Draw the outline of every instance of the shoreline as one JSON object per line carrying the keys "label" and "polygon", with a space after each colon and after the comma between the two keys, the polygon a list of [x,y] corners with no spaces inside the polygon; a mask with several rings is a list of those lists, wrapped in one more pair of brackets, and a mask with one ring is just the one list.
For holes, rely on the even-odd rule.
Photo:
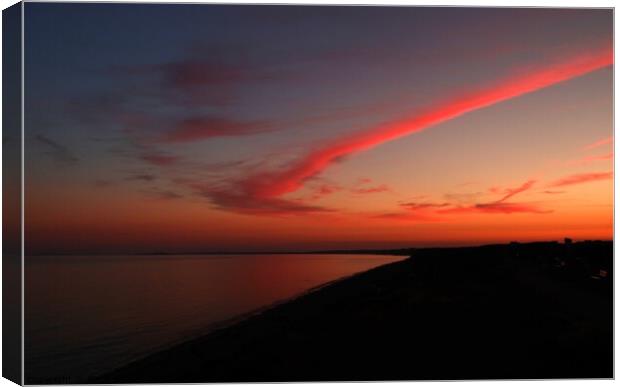
{"label": "shoreline", "polygon": [[[374,269],[372,268],[363,271],[347,275],[316,285],[292,295],[255,308],[246,312],[241,313],[228,318],[210,323],[201,328],[197,328],[172,341],[161,344],[150,349],[146,352],[130,358],[116,367],[110,368],[100,372],[91,374],[85,378],[74,379],[78,382],[95,379],[114,371],[125,366],[139,361],[150,356],[173,348],[184,343],[192,341],[215,333],[221,330],[233,328],[236,325],[264,313],[322,289],[335,283],[346,280],[352,277]],[[36,380],[40,381],[54,380],[59,378],[46,378]],[[74,380],[71,378],[63,377],[62,380]],[[407,258],[403,257],[399,262]]]}
{"label": "shoreline", "polygon": [[[609,283],[585,274],[575,277],[573,273],[552,265],[563,253],[567,263],[570,259],[564,244],[538,244],[420,250],[412,257],[339,279],[308,290],[297,296],[268,306],[208,333],[172,346],[90,380],[85,383],[180,382],[242,382],[465,379],[495,378],[506,379],[566,378],[570,377],[603,378],[612,377],[611,357],[613,349],[605,344],[611,336]],[[613,248],[609,242],[575,243],[574,250],[587,252],[597,256]],[[467,347],[478,348],[484,367],[473,361]],[[424,365],[412,368],[409,360]]]}
{"label": "shoreline", "polygon": [[232,329],[238,324],[242,323],[252,318],[291,302],[320,290],[335,283],[346,280],[357,275],[375,269],[373,268],[362,272],[344,276],[312,287],[288,298],[284,298],[262,306],[247,312],[239,314],[230,318],[214,322],[205,327],[200,329],[201,333],[192,334],[188,335],[173,342],[162,345],[158,348],[153,350],[148,353],[131,360],[122,366],[94,376],[96,378],[126,366],[163,351],[169,350],[179,345],[195,340],[200,339],[226,329]]}
{"label": "shoreline", "polygon": [[259,317],[263,314],[278,308],[282,306],[296,301],[302,298],[320,291],[325,288],[333,285],[386,266],[405,261],[412,257],[407,257],[400,261],[392,262],[370,269],[360,272],[348,275],[314,286],[291,297],[282,299],[257,308],[248,312],[237,315],[227,319],[210,324],[198,333],[181,338],[170,343],[164,344],[159,347],[152,350],[148,353],[137,357],[127,362],[123,365],[97,375],[92,375],[85,380],[79,381],[79,384],[84,383],[89,383],[93,380],[98,380],[134,364],[166,351],[173,350],[177,347],[198,340],[204,339],[221,331],[235,328],[239,324],[245,323],[253,318]]}

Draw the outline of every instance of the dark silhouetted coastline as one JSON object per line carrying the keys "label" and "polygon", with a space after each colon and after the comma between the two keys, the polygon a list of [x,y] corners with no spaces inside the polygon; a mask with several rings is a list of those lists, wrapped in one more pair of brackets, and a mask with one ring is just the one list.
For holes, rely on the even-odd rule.
{"label": "dark silhouetted coastline", "polygon": [[245,382],[486,379],[613,378],[613,312],[612,275],[613,243],[606,241],[566,242],[549,242],[458,248],[415,249],[410,259],[385,265],[328,285],[228,327],[143,358],[105,375],[87,381],[87,383]]}

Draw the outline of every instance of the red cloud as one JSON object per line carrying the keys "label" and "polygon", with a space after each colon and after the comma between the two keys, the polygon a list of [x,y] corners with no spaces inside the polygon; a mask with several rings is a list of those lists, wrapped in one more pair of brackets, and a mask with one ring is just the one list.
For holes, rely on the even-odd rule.
{"label": "red cloud", "polygon": [[179,160],[179,156],[175,156],[158,153],[147,153],[140,156],[141,159],[151,164],[159,166],[167,166],[171,165],[175,163]]}
{"label": "red cloud", "polygon": [[269,123],[260,121],[254,121],[246,122],[214,117],[196,117],[183,120],[178,123],[177,127],[161,136],[160,141],[172,143],[181,142],[188,142],[207,139],[213,137],[232,136],[236,136],[254,134],[271,130],[274,128]]}
{"label": "red cloud", "polygon": [[410,203],[401,203],[400,206],[405,208],[411,211],[415,211],[427,209],[432,208],[440,208],[450,206],[450,203],[444,202],[446,203],[432,203],[428,202],[422,203],[408,202]]}
{"label": "red cloud", "polygon": [[505,196],[499,200],[499,202],[503,202],[513,196],[520,193],[530,189],[536,182],[535,180],[529,180],[524,183],[520,186],[516,188],[510,189],[510,188],[505,190]]}
{"label": "red cloud", "polygon": [[191,89],[208,86],[236,83],[244,81],[266,79],[266,75],[260,74],[250,67],[197,59],[187,59],[181,61],[165,64],[159,67],[163,70],[164,78],[167,83],[174,87],[182,89]]}
{"label": "red cloud", "polygon": [[610,136],[610,137],[602,139],[599,140],[595,142],[584,147],[584,150],[590,150],[604,145],[609,144],[613,142],[613,137]]}
{"label": "red cloud", "polygon": [[285,215],[297,215],[311,213],[322,213],[333,212],[333,210],[318,206],[305,204],[300,201],[288,200],[277,198],[251,198],[246,195],[232,192],[230,190],[208,189],[202,189],[200,194],[210,199],[217,207],[242,214],[261,215],[274,215],[278,216]]}
{"label": "red cloud", "polygon": [[479,204],[469,207],[457,207],[449,209],[437,211],[438,213],[445,214],[454,214],[478,212],[479,213],[502,213],[506,214],[517,213],[535,213],[540,214],[553,212],[550,210],[543,210],[532,204],[520,203],[492,202],[494,203],[487,203]]}
{"label": "red cloud", "polygon": [[379,145],[428,128],[463,115],[469,112],[484,108],[585,74],[613,64],[613,56],[611,48],[595,53],[588,53],[564,62],[509,78],[487,88],[445,101],[429,108],[425,112],[405,119],[387,123],[366,131],[343,137],[314,150],[289,167],[279,171],[267,172],[247,177],[242,185],[252,197],[276,197],[299,189],[307,179],[318,174],[335,162],[346,156],[367,150]]}
{"label": "red cloud", "polygon": [[576,174],[564,177],[550,184],[549,187],[558,187],[579,184],[596,181],[611,179],[613,178],[613,172],[603,172],[599,173],[594,173]]}
{"label": "red cloud", "polygon": [[438,216],[434,209],[450,206],[450,203],[438,203],[426,202],[422,203],[410,202],[408,203],[401,203],[400,206],[405,208],[409,211],[404,212],[390,213],[386,213],[374,216],[375,218],[392,219],[396,220],[409,221],[432,222],[443,221],[442,217]]}
{"label": "red cloud", "polygon": [[344,188],[340,186],[335,184],[323,184],[321,185],[313,188],[312,193],[312,195],[307,199],[310,200],[317,200],[325,196],[330,195],[343,189]]}
{"label": "red cloud", "polygon": [[[501,213],[505,214],[518,213],[535,213],[539,214],[552,212],[549,210],[544,210],[532,204],[524,203],[516,203],[506,202],[506,200],[514,196],[530,189],[537,182],[534,180],[529,180],[515,188],[508,188],[504,190],[504,196],[498,200],[487,203],[478,203],[471,206],[461,206],[440,210],[436,213],[443,214],[481,213],[487,213],[494,214]],[[497,192],[499,189],[493,189],[492,192]]]}
{"label": "red cloud", "polygon": [[155,76],[159,84],[153,84],[150,89],[144,91],[149,97],[158,96],[166,103],[178,103],[203,106],[208,105],[222,106],[232,103],[239,91],[239,86],[252,82],[260,81],[274,78],[274,73],[269,73],[246,61],[234,63],[228,55],[220,50],[204,52],[200,50],[185,58],[165,63],[147,65],[116,67],[110,69],[116,73],[135,75]]}
{"label": "red cloud", "polygon": [[400,213],[387,213],[381,214],[374,216],[374,218],[385,219],[391,219],[405,221],[432,222],[439,222],[443,220],[442,218],[432,214],[424,213],[398,212]]}
{"label": "red cloud", "polygon": [[387,185],[383,184],[375,187],[361,188],[352,189],[351,192],[357,194],[370,194],[375,193],[388,192],[391,190]]}
{"label": "red cloud", "polygon": [[[529,189],[535,184],[535,180],[529,180],[515,188],[509,188],[502,190],[504,196],[497,201],[486,203],[481,203],[465,206],[455,206],[451,207],[452,203],[444,202],[437,203],[431,202],[417,202],[401,203],[400,205],[410,211],[403,213],[398,213],[384,214],[379,217],[392,218],[403,220],[435,221],[442,219],[437,215],[462,214],[478,213],[493,214],[532,213],[540,214],[552,212],[549,210],[544,210],[535,205],[527,203],[512,203],[506,202],[506,200]],[[489,191],[496,193],[500,192],[500,188],[492,187]]]}
{"label": "red cloud", "polygon": [[316,190],[317,195],[318,194],[323,195],[328,195],[338,191],[342,188],[336,185],[331,185],[325,184],[321,186]]}

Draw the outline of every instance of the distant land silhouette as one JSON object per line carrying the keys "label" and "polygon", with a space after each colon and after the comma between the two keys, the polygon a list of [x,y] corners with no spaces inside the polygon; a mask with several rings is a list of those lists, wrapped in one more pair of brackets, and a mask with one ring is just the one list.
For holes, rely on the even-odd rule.
{"label": "distant land silhouette", "polygon": [[[327,285],[293,300],[201,337],[153,354],[107,374],[81,382],[96,383],[243,382],[485,379],[613,378],[613,263],[613,243],[609,241],[574,242],[567,238],[564,242],[515,243],[475,247],[415,249],[407,252],[411,257]],[[385,253],[402,254],[407,250],[381,250]]]}

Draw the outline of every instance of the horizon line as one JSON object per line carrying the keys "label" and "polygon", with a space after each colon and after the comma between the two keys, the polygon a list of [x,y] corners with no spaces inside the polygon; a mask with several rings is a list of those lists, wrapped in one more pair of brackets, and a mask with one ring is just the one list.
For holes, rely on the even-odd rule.
{"label": "horizon line", "polygon": [[[134,256],[157,255],[155,256],[176,255],[264,255],[268,254],[281,255],[289,254],[293,255],[312,254],[344,254],[377,255],[407,255],[406,250],[441,249],[470,248],[519,244],[525,245],[530,244],[551,243],[562,244],[566,239],[570,239],[572,243],[589,243],[596,242],[613,243],[615,239],[583,239],[577,240],[567,237],[562,240],[509,241],[509,242],[488,243],[467,245],[433,245],[413,247],[415,246],[396,248],[361,248],[339,249],[301,250],[261,251],[257,250],[239,251],[210,251],[176,252],[159,251],[151,252],[55,252],[28,254],[23,255],[29,257],[52,256],[74,256],[78,255],[101,256],[109,255],[118,256],[123,255]],[[404,254],[395,254],[399,252]]]}

